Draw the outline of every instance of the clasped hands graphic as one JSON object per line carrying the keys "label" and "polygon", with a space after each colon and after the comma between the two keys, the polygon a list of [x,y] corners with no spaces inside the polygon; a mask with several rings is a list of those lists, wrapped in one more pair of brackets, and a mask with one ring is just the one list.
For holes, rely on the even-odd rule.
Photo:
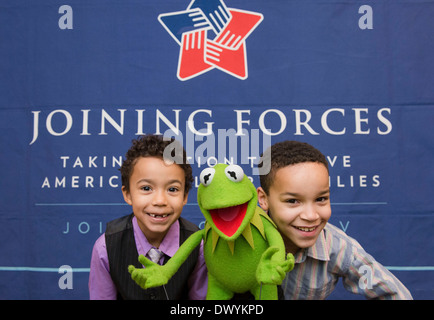
{"label": "clasped hands graphic", "polygon": [[193,0],[185,11],[174,12],[160,15],[159,20],[169,33],[178,43],[180,47],[177,75],[180,80],[187,80],[216,68],[240,79],[246,79],[248,75],[245,40],[263,19],[262,14],[253,12],[229,8],[220,0]]}

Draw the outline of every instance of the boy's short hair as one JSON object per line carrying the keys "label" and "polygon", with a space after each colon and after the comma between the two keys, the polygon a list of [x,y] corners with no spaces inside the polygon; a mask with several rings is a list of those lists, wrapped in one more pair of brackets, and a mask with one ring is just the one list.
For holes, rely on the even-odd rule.
{"label": "boy's short hair", "polygon": [[[269,189],[273,182],[277,170],[286,166],[306,162],[315,162],[324,164],[328,171],[328,164],[325,156],[318,150],[309,144],[304,142],[292,141],[288,141],[279,142],[273,145],[261,155],[262,160],[260,163],[265,163],[265,161],[269,161],[270,169],[267,174],[260,175],[260,185],[267,195],[269,194]],[[261,168],[261,164],[257,166]]]}
{"label": "boy's short hair", "polygon": [[[168,139],[163,139],[162,135],[145,135],[133,140],[132,141],[132,145],[126,154],[126,158],[123,163],[120,169],[122,181],[122,184],[129,193],[130,190],[130,178],[137,160],[142,157],[155,157],[164,160],[165,148],[177,140],[172,138]],[[191,188],[193,181],[192,169],[187,160],[187,156],[184,148],[182,148],[182,161],[175,163],[183,169],[185,176],[185,187],[184,191],[186,195]]]}

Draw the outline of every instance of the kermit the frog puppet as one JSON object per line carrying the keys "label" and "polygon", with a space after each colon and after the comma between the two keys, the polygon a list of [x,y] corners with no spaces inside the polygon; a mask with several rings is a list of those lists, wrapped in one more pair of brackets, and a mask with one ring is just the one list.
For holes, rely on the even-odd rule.
{"label": "kermit the frog puppet", "polygon": [[161,266],[152,262],[142,255],[138,259],[146,267],[142,269],[129,266],[132,279],[144,289],[164,285],[171,278],[193,250],[204,240],[204,256],[208,271],[208,283],[207,300],[230,300],[235,293],[251,292],[256,299],[273,300],[278,299],[277,286],[281,284],[287,272],[293,269],[294,263],[294,258],[291,253],[286,256],[283,241],[275,225],[262,209],[257,206],[257,193],[255,188],[240,166],[234,165],[217,164],[213,167],[204,169],[200,176],[201,183],[198,189],[197,196],[198,204],[206,220],[205,227],[192,235],[182,244],[176,253],[165,265]]}

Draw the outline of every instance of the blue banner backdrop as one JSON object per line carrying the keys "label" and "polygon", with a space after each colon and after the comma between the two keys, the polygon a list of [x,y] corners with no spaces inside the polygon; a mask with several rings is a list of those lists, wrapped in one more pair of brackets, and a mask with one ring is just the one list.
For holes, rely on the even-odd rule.
{"label": "blue banner backdrop", "polygon": [[[259,180],[255,170],[258,155],[271,143],[289,139],[311,143],[329,157],[332,212],[331,222],[359,241],[365,249],[390,270],[407,286],[416,299],[433,299],[434,245],[433,236],[434,208],[430,193],[434,179],[434,18],[434,1],[278,0],[184,0],[61,0],[0,0],[0,166],[2,173],[0,184],[0,299],[87,299],[90,257],[94,242],[105,230],[105,222],[132,212],[122,199],[119,167],[132,139],[143,133],[172,134],[182,141],[190,157],[196,182],[182,215],[202,227],[203,218],[196,203],[197,178],[204,167],[217,161],[232,161],[241,165],[258,187]],[[354,298],[339,290],[331,298]],[[213,14],[212,8],[220,6],[220,14]],[[67,275],[73,276],[70,283],[61,278]]]}

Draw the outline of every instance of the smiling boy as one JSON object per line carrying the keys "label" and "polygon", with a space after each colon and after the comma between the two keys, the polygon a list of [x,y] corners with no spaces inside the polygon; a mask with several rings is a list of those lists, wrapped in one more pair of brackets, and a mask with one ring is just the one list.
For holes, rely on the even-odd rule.
{"label": "smiling boy", "polygon": [[187,196],[184,191],[184,171],[177,165],[168,165],[161,159],[154,157],[141,157],[136,160],[133,172],[130,177],[129,186],[125,185],[122,188],[124,199],[132,208],[133,212],[141,231],[145,234],[148,241],[153,247],[159,248],[171,225],[180,217],[183,207],[187,201]]}
{"label": "smiling boy", "polygon": [[[282,283],[285,299],[324,299],[332,292],[341,277],[344,287],[350,292],[360,294],[370,299],[412,299],[410,292],[404,287],[402,283],[363,249],[358,242],[328,222],[331,214],[328,164],[324,155],[309,144],[293,141],[283,141],[272,146],[264,154],[262,163],[271,163],[271,169],[269,173],[260,176],[261,187],[257,188],[259,205],[266,211],[276,224],[283,238],[287,253],[292,253],[295,258],[295,265],[293,270],[289,272]],[[364,282],[366,275],[370,276],[370,281]]]}
{"label": "smiling boy", "polygon": [[[186,161],[185,149],[183,151],[183,160],[180,164],[164,160],[165,151],[175,140],[165,141],[161,136],[147,135],[133,141],[120,170],[122,177],[122,191],[125,202],[131,206],[133,213],[108,223],[106,231],[95,243],[92,254],[89,282],[90,299],[192,299],[204,299],[207,291],[207,272],[203,256],[202,245],[190,255],[172,279],[166,286],[146,290],[142,289],[132,280],[127,267],[132,264],[139,268],[143,267],[138,261],[138,256],[143,255],[160,264],[166,263],[169,258],[173,256],[183,242],[199,228],[193,224],[180,217],[183,207],[187,203],[188,195],[193,180],[191,167]],[[154,257],[155,252],[162,256]]]}

